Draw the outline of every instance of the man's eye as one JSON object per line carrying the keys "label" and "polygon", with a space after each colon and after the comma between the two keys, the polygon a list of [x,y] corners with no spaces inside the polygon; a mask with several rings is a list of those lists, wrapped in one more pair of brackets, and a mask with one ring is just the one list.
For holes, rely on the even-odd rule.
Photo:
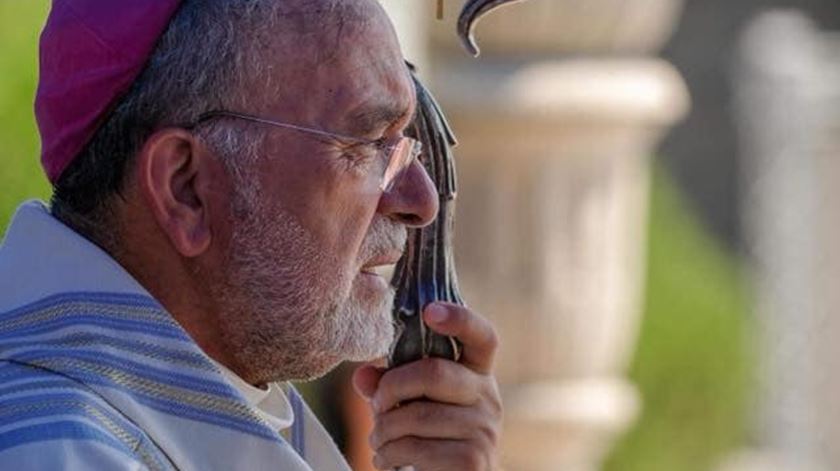
{"label": "man's eye", "polygon": [[374,160],[376,156],[380,153],[380,147],[374,142],[370,143],[363,143],[355,144],[344,149],[344,156],[355,164],[362,164]]}

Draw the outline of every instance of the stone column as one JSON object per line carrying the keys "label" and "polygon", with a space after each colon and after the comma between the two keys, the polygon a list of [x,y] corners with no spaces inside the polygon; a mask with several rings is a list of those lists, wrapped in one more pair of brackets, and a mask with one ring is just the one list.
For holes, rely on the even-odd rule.
{"label": "stone column", "polygon": [[740,453],[721,469],[728,471],[840,470],[840,360],[840,318],[836,313],[840,300],[840,254],[837,249],[840,238],[840,216],[838,212],[840,169],[840,138],[840,42],[835,35],[822,32],[804,15],[790,10],[766,12],[750,25],[743,40],[737,74],[739,124],[744,158],[744,193],[742,205],[751,256],[758,334],[757,343],[760,377],[760,396],[755,427],[759,449]]}
{"label": "stone column", "polygon": [[[433,26],[433,85],[462,143],[457,150],[460,187],[456,228],[456,258],[466,301],[495,321],[504,340],[497,367],[506,405],[506,426],[503,447],[505,467],[518,471],[589,471],[596,470],[616,439],[636,418],[640,402],[635,388],[623,375],[633,352],[641,304],[650,159],[660,138],[687,110],[689,101],[683,80],[669,64],[650,56],[670,35],[680,4],[669,0],[532,0],[505,8],[479,24],[478,35],[485,54],[473,61],[457,49],[451,23]],[[451,2],[447,17],[455,18],[461,2]]]}

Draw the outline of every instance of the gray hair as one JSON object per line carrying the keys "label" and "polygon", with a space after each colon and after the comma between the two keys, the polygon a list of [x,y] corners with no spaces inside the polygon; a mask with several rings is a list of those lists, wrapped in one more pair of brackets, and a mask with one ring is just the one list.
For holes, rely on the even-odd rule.
{"label": "gray hair", "polygon": [[[92,140],[64,173],[55,186],[52,201],[52,214],[107,248],[112,237],[113,197],[120,194],[135,157],[148,137],[162,126],[182,126],[194,122],[202,113],[216,109],[248,109],[245,90],[255,87],[270,90],[281,85],[273,82],[277,75],[263,56],[280,26],[292,29],[292,34],[321,27],[310,15],[301,15],[299,7],[293,15],[283,11],[291,3],[277,0],[185,0],[161,38],[145,69],[107,118]],[[212,122],[201,126],[195,131],[222,160],[233,177],[242,176],[246,166],[255,160],[261,141],[252,133],[245,135],[240,128],[216,125]],[[319,10],[310,12],[323,14],[326,9],[333,10],[342,0],[318,2]]]}

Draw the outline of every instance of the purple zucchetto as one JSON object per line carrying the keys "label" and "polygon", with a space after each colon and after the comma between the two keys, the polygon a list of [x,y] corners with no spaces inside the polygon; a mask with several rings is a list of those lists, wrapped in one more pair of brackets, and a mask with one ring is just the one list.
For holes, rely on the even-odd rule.
{"label": "purple zucchetto", "polygon": [[50,181],[55,184],[63,172],[91,140],[108,114],[140,74],[182,0],[53,0],[52,8],[41,36],[40,47],[40,78],[35,103],[35,113],[42,140],[42,164]]}

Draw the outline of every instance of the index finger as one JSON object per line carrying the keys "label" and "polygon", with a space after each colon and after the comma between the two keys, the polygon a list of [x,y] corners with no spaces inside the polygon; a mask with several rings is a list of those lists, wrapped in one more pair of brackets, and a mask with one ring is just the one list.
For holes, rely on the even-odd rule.
{"label": "index finger", "polygon": [[477,373],[484,374],[490,373],[492,369],[495,355],[499,342],[497,333],[489,321],[466,307],[448,303],[439,302],[427,305],[423,313],[424,319],[429,327],[437,333],[457,338],[463,345],[461,363]]}

